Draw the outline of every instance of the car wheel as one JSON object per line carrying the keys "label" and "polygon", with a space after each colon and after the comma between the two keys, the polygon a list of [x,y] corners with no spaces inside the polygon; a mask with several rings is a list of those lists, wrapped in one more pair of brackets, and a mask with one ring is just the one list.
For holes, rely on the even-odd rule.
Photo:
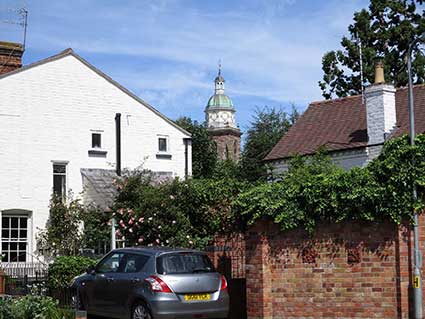
{"label": "car wheel", "polygon": [[132,319],[152,319],[152,317],[148,309],[145,304],[141,303],[137,303],[133,309],[132,314]]}

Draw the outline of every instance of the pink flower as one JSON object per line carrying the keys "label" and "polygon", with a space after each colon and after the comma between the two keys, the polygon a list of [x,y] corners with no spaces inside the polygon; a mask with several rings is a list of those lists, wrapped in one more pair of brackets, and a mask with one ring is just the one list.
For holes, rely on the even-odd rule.
{"label": "pink flower", "polygon": [[138,240],[139,243],[142,243],[144,241],[143,237],[140,237]]}
{"label": "pink flower", "polygon": [[131,218],[128,223],[130,225],[132,225],[134,223],[135,219],[136,218],[132,217]]}
{"label": "pink flower", "polygon": [[156,239],[155,241],[158,245],[160,243],[160,239]]}
{"label": "pink flower", "polygon": [[130,228],[129,231],[131,233],[133,233],[133,228]]}
{"label": "pink flower", "polygon": [[141,219],[140,217],[138,221],[141,223],[145,222],[144,221],[144,217],[141,217]]}

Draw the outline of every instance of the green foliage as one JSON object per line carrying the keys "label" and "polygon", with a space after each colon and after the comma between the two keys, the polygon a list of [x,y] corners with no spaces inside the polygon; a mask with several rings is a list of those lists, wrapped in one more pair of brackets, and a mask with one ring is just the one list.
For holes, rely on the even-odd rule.
{"label": "green foliage", "polygon": [[190,179],[186,181],[175,180],[168,183],[155,184],[150,175],[143,172],[135,172],[123,180],[115,204],[114,210],[118,224],[117,234],[125,239],[129,245],[159,245],[203,248],[215,233],[232,229],[235,218],[231,209],[231,202],[246,184],[230,178],[214,179]]}
{"label": "green foliage", "polygon": [[89,206],[80,212],[80,217],[84,225],[81,241],[82,247],[95,249],[99,244],[106,243],[110,243],[111,230],[110,221],[112,217],[112,213],[105,212],[101,209],[93,206]]}
{"label": "green foliage", "polygon": [[[398,224],[404,219],[412,219],[414,209],[422,209],[423,205],[422,198],[417,202],[412,202],[412,186],[414,182],[420,187],[425,186],[425,136],[421,135],[416,140],[416,146],[410,146],[407,137],[392,140],[386,143],[382,154],[365,168],[354,168],[348,171],[344,171],[331,163],[330,159],[321,154],[308,158],[295,158],[291,164],[289,172],[281,177],[280,181],[273,183],[259,185],[240,195],[235,202],[233,209],[242,216],[243,220],[249,225],[264,217],[270,218],[284,230],[301,227],[309,231],[313,230],[318,221],[327,221],[333,223],[348,220],[378,221],[389,220]],[[416,160],[415,168],[411,163],[414,156]]]}
{"label": "green foliage", "polygon": [[[398,87],[407,85],[407,74],[405,60],[408,47],[410,42],[425,31],[425,11],[417,8],[416,4],[423,4],[422,0],[416,1],[371,0],[369,8],[354,13],[354,22],[348,28],[350,37],[344,36],[341,41],[342,49],[328,52],[322,58],[323,79],[319,84],[325,98],[329,99],[335,96],[341,97],[349,95],[359,94],[361,90],[359,49],[356,38],[360,39],[362,46],[362,59],[365,84],[374,82],[374,65],[377,58],[383,60],[386,81]],[[425,57],[420,50],[415,50],[412,64],[414,76],[416,83],[423,83],[425,79]]]}
{"label": "green foliage", "polygon": [[71,319],[74,317],[71,311],[60,309],[58,305],[58,302],[50,297],[28,295],[15,299],[8,298],[0,300],[0,319]]}
{"label": "green foliage", "polygon": [[[234,169],[225,168],[231,173],[219,174],[222,178],[178,180],[158,184],[153,181],[151,175],[144,172],[135,172],[119,182],[119,194],[115,202],[114,213],[118,222],[118,233],[131,245],[162,245],[203,248],[216,234],[243,230],[258,219],[269,218],[286,230],[301,227],[309,231],[313,230],[318,222],[336,223],[348,220],[358,220],[374,222],[389,221],[396,223],[412,218],[414,209],[418,210],[423,208],[422,198],[416,202],[412,202],[412,184],[416,183],[421,195],[425,187],[425,135],[421,135],[416,138],[416,146],[411,146],[406,137],[391,140],[386,143],[380,156],[364,168],[356,168],[346,171],[336,166],[324,152],[308,157],[297,157],[292,160],[289,171],[273,183],[265,182],[251,183],[234,178]],[[416,164],[412,165],[411,158],[415,158]]]}
{"label": "green foliage", "polygon": [[5,298],[1,299],[0,300],[0,319],[13,319],[12,307],[12,303],[11,302],[9,299],[3,299]]}
{"label": "green foliage", "polygon": [[43,253],[55,256],[58,255],[75,255],[81,246],[81,235],[79,230],[80,222],[81,222],[80,215],[83,208],[78,200],[71,200],[67,203],[60,197],[53,194],[50,203],[50,212],[46,230],[40,232],[37,239],[39,248]]}
{"label": "green foliage", "polygon": [[176,121],[177,124],[192,134],[192,174],[194,178],[202,178],[211,177],[217,164],[217,155],[216,144],[211,138],[204,124],[200,124],[196,121],[192,121],[189,117],[182,117]]}
{"label": "green foliage", "polygon": [[54,289],[67,288],[73,278],[84,273],[89,266],[95,265],[96,260],[90,258],[78,256],[61,256],[57,257],[53,263],[49,265],[48,274],[48,285],[50,289]]}
{"label": "green foliage", "polygon": [[265,162],[263,161],[265,157],[295,122],[298,119],[299,115],[295,108],[292,109],[292,113],[290,114],[278,109],[267,107],[261,109],[257,109],[254,117],[247,132],[247,136],[245,145],[240,164],[240,174],[243,179],[250,181],[266,180],[267,174],[267,170],[268,168]]}

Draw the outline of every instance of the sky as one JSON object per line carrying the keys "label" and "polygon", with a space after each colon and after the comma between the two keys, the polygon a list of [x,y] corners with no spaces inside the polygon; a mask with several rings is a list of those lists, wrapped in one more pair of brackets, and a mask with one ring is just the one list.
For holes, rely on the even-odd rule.
{"label": "sky", "polygon": [[362,0],[127,0],[0,0],[0,40],[23,42],[23,28],[10,22],[20,21],[16,9],[25,8],[29,11],[24,65],[56,54],[70,46],[75,52],[149,103],[171,119],[186,116],[203,122],[205,106],[214,89],[213,81],[217,73],[218,61],[222,62],[222,74],[226,81],[226,94],[230,96],[237,111],[236,118],[242,131],[246,131],[256,109],[264,106],[277,107],[290,113],[293,105],[302,112],[310,102],[323,99],[317,82],[322,79],[321,58],[328,51],[339,48],[342,36],[348,34],[347,27],[352,21],[353,13],[368,6],[368,1]]}

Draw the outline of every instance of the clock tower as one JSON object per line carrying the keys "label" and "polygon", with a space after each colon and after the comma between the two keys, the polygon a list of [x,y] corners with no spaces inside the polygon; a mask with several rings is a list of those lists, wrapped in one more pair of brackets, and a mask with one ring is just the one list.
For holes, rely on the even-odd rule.
{"label": "clock tower", "polygon": [[220,64],[218,74],[214,81],[215,87],[214,95],[210,97],[205,110],[207,127],[210,134],[217,145],[217,155],[220,160],[230,159],[236,161],[238,161],[240,157],[240,138],[242,134],[235,121],[235,113],[236,111],[230,98],[224,94],[224,87],[225,81],[221,74],[221,66]]}

